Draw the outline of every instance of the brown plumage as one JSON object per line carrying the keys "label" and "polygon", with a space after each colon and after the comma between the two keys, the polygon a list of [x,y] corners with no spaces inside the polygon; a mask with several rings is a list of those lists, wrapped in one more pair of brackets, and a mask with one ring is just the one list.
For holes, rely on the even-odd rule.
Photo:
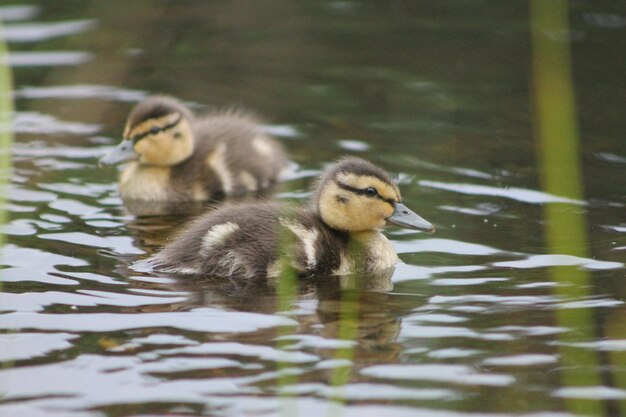
{"label": "brown plumage", "polygon": [[228,195],[238,195],[267,188],[276,182],[279,174],[286,164],[286,153],[278,142],[263,131],[258,120],[250,115],[240,111],[214,113],[196,118],[187,107],[174,98],[163,96],[152,97],[137,105],[130,114],[124,132],[124,139],[119,146],[101,159],[100,163],[107,165],[132,160],[120,176],[120,190],[123,200],[136,200],[180,202],[187,201],[200,201]]}
{"label": "brown plumage", "polygon": [[390,223],[417,230],[434,231],[433,226],[401,204],[399,190],[384,171],[361,159],[347,158],[331,166],[317,182],[315,192],[309,204],[295,207],[275,202],[267,202],[244,204],[227,204],[196,219],[175,239],[160,252],[147,261],[154,269],[165,272],[201,275],[238,280],[276,278],[290,267],[302,275],[342,275],[358,271],[371,272],[393,267],[398,258],[390,243],[378,229]]}

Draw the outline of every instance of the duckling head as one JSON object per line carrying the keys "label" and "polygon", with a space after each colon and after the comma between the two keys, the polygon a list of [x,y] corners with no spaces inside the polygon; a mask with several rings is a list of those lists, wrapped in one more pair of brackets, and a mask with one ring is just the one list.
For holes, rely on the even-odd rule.
{"label": "duckling head", "polygon": [[170,166],[175,165],[185,160],[194,152],[194,137],[190,122],[194,116],[184,105],[174,98],[163,96],[154,96],[138,104],[131,112],[125,127],[122,142],[99,161],[99,165],[112,165],[131,160],[137,160],[141,165],[162,166]]}
{"label": "duckling head", "polygon": [[318,211],[324,223],[334,229],[349,232],[361,232],[377,229],[391,224],[406,228],[432,233],[435,229],[433,225],[412,211],[401,202],[401,196],[398,187],[385,171],[362,159],[352,157],[343,159],[329,168],[319,181],[315,197]]}

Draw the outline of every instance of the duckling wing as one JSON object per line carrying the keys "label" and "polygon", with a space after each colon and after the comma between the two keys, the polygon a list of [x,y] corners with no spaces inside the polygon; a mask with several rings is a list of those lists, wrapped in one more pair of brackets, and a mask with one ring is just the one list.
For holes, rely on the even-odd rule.
{"label": "duckling wing", "polygon": [[257,121],[243,113],[229,113],[210,116],[198,122],[195,127],[197,134],[197,155],[194,159],[200,160],[208,173],[207,178],[210,187],[217,188],[226,195],[235,195],[262,190],[276,183],[280,173],[286,166],[286,152],[280,143],[263,131],[261,125]]}
{"label": "duckling wing", "polygon": [[170,244],[152,258],[151,262],[155,269],[165,272],[185,274],[194,274],[239,280],[266,276],[268,266],[277,256],[279,222],[277,213],[281,210],[279,204],[269,203],[257,204],[227,204],[198,218]]}

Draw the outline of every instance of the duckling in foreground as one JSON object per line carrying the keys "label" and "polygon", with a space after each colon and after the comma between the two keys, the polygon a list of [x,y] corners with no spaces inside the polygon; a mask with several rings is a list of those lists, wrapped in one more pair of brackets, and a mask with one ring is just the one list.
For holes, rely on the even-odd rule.
{"label": "duckling in foreground", "polygon": [[279,174],[286,165],[286,154],[282,146],[262,130],[257,120],[242,112],[221,112],[196,119],[187,107],[173,97],[156,96],[147,99],[136,106],[129,115],[121,143],[98,162],[102,165],[110,165],[133,160],[120,176],[120,192],[123,200],[167,201],[174,202],[201,201],[227,195],[240,195],[246,192],[264,189],[275,183]]}
{"label": "duckling in foreground", "polygon": [[362,159],[352,157],[341,160],[328,168],[319,180],[309,206],[291,207],[275,202],[267,202],[252,204],[227,204],[196,219],[184,232],[147,262],[153,269],[164,272],[200,275],[237,280],[245,279],[276,278],[289,266],[302,275],[343,275],[355,272],[371,272],[394,267],[398,257],[390,242],[378,229],[388,224],[434,233],[434,226],[403,205],[398,187],[383,170]]}

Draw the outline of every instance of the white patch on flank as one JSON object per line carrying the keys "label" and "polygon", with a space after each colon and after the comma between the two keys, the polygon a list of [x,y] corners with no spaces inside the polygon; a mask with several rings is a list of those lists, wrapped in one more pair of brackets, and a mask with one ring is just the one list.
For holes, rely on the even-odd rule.
{"label": "white patch on flank", "polygon": [[222,183],[222,187],[225,193],[231,193],[233,189],[233,177],[227,164],[226,159],[226,153],[227,147],[225,143],[220,143],[216,148],[214,152],[210,154],[207,160],[208,165],[213,168]]}
{"label": "white patch on flank", "polygon": [[252,144],[253,148],[262,156],[266,157],[270,157],[274,154],[274,149],[270,141],[264,136],[258,136],[253,139]]}
{"label": "white patch on flank", "polygon": [[351,273],[351,262],[347,255],[342,251],[340,254],[340,263],[339,267],[332,272],[333,275],[346,275]]}
{"label": "white patch on flank", "polygon": [[272,263],[267,267],[267,277],[270,278],[278,278],[282,273],[282,266],[280,258]]}
{"label": "white patch on flank", "polygon": [[285,225],[301,240],[307,260],[307,267],[311,268],[315,267],[317,263],[315,245],[317,239],[319,235],[319,231],[316,229],[308,229],[300,224],[291,222]]}
{"label": "white patch on flank", "polygon": [[201,201],[206,200],[209,198],[209,194],[204,188],[203,184],[198,183],[194,183],[192,191],[193,199],[197,201]]}
{"label": "white patch on flank", "polygon": [[249,191],[256,191],[258,187],[257,185],[257,181],[254,176],[247,171],[242,171],[240,174],[240,180],[243,186]]}
{"label": "white patch on flank", "polygon": [[200,274],[200,270],[199,268],[187,267],[171,267],[163,270],[163,272],[178,274],[189,274],[191,275]]}
{"label": "white patch on flank", "polygon": [[239,229],[239,225],[231,222],[226,222],[228,223],[219,224],[212,227],[205,235],[202,240],[202,251],[205,255],[209,253],[213,248],[221,244],[231,235]]}
{"label": "white patch on flank", "polygon": [[236,275],[240,277],[248,278],[252,278],[254,274],[247,268],[238,255],[235,251],[229,251],[218,260],[216,264],[216,270],[218,270],[222,276],[232,276]]}

